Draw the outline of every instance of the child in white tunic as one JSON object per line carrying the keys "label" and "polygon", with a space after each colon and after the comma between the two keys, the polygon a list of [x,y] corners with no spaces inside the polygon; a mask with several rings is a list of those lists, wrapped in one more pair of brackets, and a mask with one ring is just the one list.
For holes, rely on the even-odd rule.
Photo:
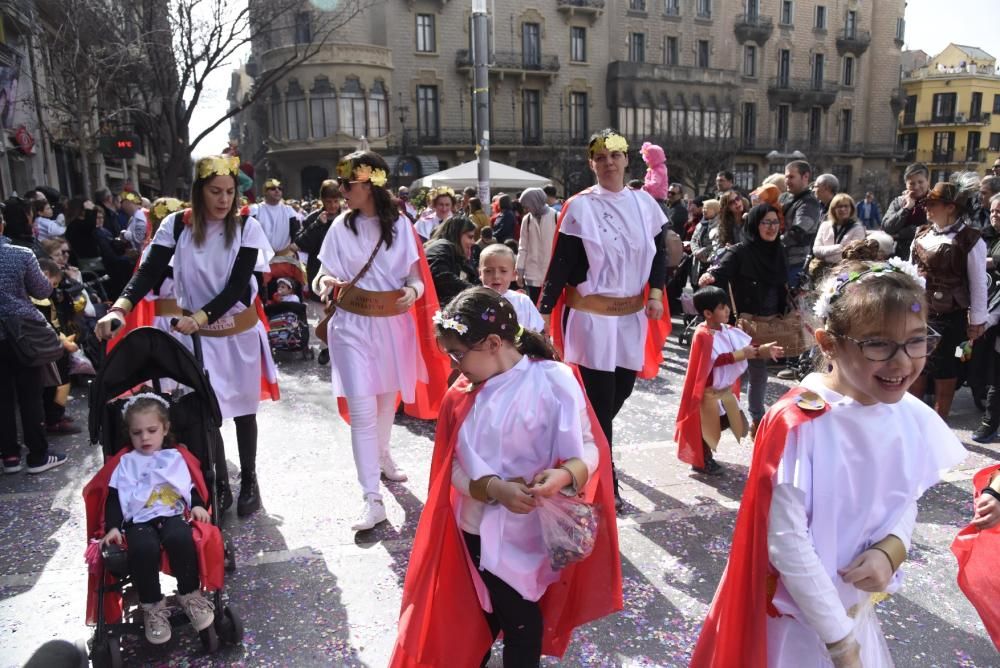
{"label": "child in white tunic", "polygon": [[535,305],[528,296],[510,288],[512,282],[515,278],[515,270],[516,258],[512,250],[504,244],[491,244],[484,249],[480,255],[479,264],[479,276],[483,285],[492,289],[500,294],[510,302],[516,313],[520,325],[537,332],[544,332],[544,321]]}

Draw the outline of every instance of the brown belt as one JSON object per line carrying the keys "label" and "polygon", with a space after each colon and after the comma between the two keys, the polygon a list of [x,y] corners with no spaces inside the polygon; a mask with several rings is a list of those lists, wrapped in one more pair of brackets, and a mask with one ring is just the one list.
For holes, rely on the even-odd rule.
{"label": "brown belt", "polygon": [[168,316],[181,317],[183,314],[182,310],[179,306],[176,299],[168,298],[157,298],[154,303],[155,305],[155,316]]}
{"label": "brown belt", "polygon": [[344,298],[337,303],[337,307],[347,312],[359,315],[374,317],[389,317],[399,315],[408,311],[408,308],[399,308],[395,303],[404,293],[403,289],[390,291],[370,291],[354,286],[347,293]]}
{"label": "brown belt", "polygon": [[630,297],[614,297],[603,295],[593,294],[582,297],[574,287],[566,286],[566,302],[569,307],[576,310],[607,316],[621,316],[633,314],[643,310],[645,306],[645,299],[643,294]]}
{"label": "brown belt", "polygon": [[250,330],[259,322],[259,318],[256,308],[252,305],[243,311],[233,316],[224,316],[220,318],[214,323],[208,324],[199,328],[198,334],[205,337],[223,337],[235,335]]}

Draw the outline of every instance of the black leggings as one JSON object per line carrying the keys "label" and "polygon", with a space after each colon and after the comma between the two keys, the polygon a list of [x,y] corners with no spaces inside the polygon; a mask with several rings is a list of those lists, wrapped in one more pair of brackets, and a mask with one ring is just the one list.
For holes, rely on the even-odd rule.
{"label": "black leggings", "polygon": [[[582,366],[578,366],[587,396],[605,435],[611,450],[613,439],[613,420],[633,391],[638,371],[618,367],[612,372],[595,370]],[[613,467],[614,488],[616,496],[619,490],[617,475]]]}
{"label": "black leggings", "polygon": [[157,519],[151,521],[126,525],[124,532],[128,547],[127,552],[129,569],[141,603],[156,603],[162,599],[159,577],[159,570],[161,559],[160,546],[166,551],[172,574],[177,580],[177,590],[179,594],[187,594],[199,588],[199,576],[197,555],[191,527],[181,515]]}
{"label": "black leggings", "polygon": [[234,419],[241,472],[241,476],[254,473],[257,449],[258,431],[255,413],[236,417]]}
{"label": "black leggings", "polygon": [[[525,599],[507,583],[489,571],[478,570],[489,593],[493,609],[492,613],[484,613],[494,641],[503,630],[504,638],[503,661],[504,668],[535,668],[539,666],[542,648],[543,621],[539,604]],[[473,562],[478,569],[480,563],[481,547],[480,536],[463,532],[463,537]],[[481,668],[485,668],[490,658],[490,651],[488,650],[481,664]]]}

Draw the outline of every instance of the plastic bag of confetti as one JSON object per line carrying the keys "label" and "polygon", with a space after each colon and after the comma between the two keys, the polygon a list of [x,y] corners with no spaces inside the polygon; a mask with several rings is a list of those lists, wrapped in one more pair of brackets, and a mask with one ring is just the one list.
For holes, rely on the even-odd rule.
{"label": "plastic bag of confetti", "polygon": [[536,497],[536,510],[540,518],[543,540],[549,554],[552,569],[558,571],[571,564],[585,559],[593,550],[597,536],[599,515],[596,508],[575,497],[570,497],[560,494],[556,494],[550,497]]}

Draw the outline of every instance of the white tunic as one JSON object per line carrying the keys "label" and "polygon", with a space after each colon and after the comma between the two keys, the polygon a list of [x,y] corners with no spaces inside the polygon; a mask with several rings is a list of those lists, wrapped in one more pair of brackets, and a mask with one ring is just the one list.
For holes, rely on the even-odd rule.
{"label": "white tunic", "polygon": [[508,289],[503,295],[512,305],[516,313],[519,325],[526,329],[530,329],[540,333],[544,327],[544,322],[536,306],[529,296],[511,289]]}
{"label": "white tunic", "polygon": [[193,484],[187,464],[178,450],[170,448],[160,450],[148,455],[135,450],[123,455],[111,476],[109,486],[117,490],[124,520],[137,523],[146,522],[159,517],[170,517],[182,514],[191,504],[191,492]]}
{"label": "white tunic", "polygon": [[51,219],[40,216],[37,216],[34,222],[37,233],[37,237],[40,242],[60,236],[65,236],[66,230],[66,226],[59,223],[58,219]]}
{"label": "white tunic", "polygon": [[[199,247],[195,245],[190,227],[185,227],[175,245],[172,216],[181,214],[172,214],[161,225],[153,240],[154,244],[176,248],[173,260],[174,288],[179,307],[193,313],[204,307],[222,291],[228,280],[240,247],[256,248],[258,253],[255,271],[266,271],[273,252],[258,222],[250,217],[243,226],[238,225],[233,243],[226,246],[223,221],[208,221],[204,243]],[[262,379],[276,383],[277,373],[270,350],[264,323],[259,321],[255,327],[235,335],[201,338],[204,361],[224,419],[256,413],[259,405]],[[256,278],[250,277],[251,303],[248,307],[238,300],[215,324],[223,327],[235,315],[249,308],[254,308],[253,299],[257,293]],[[189,337],[184,337],[185,343],[190,348]]]}
{"label": "white tunic", "polygon": [[282,202],[274,205],[260,203],[257,209],[256,216],[274,252],[280,251],[288,247],[292,241],[290,234],[290,219],[298,217],[294,209]]}
{"label": "white tunic", "polygon": [[130,243],[134,250],[141,251],[145,243],[148,229],[146,215],[145,211],[141,208],[137,208],[127,224],[125,229],[122,234],[123,238]]}
{"label": "white tunic", "polygon": [[[597,185],[577,195],[569,202],[560,226],[561,233],[582,238],[589,266],[586,280],[575,287],[581,296],[596,294],[617,297],[631,297],[642,293],[648,281],[655,252],[654,238],[667,223],[667,219],[654,199],[647,192],[628,189],[613,193]],[[564,333],[564,357],[566,362],[579,364],[593,370],[614,371],[616,366],[639,371],[644,364],[644,347],[648,324],[644,311],[624,316],[606,316],[570,310]]]}
{"label": "white tunic", "polygon": [[430,209],[417,219],[414,225],[419,235],[424,239],[429,239],[434,230],[442,221],[438,219],[434,210]]}
{"label": "white tunic", "polygon": [[[488,380],[476,396],[474,405],[459,429],[455,457],[462,472],[473,481],[492,474],[507,479],[520,477],[529,482],[541,471],[567,459],[578,458],[586,463],[591,473],[596,469],[598,457],[590,432],[583,393],[569,366],[553,361],[534,361],[525,356],[511,369]],[[468,523],[477,513],[462,512],[467,503],[482,511],[477,533],[481,536],[481,568],[498,576],[528,600],[538,601],[549,584],[558,580],[558,572],[553,570],[542,538],[540,522],[536,513],[514,514],[498,504],[485,505],[465,495],[456,495],[455,515],[459,524],[469,530]]]}
{"label": "white tunic", "polygon": [[[723,324],[721,330],[716,330],[713,336],[713,346],[711,356],[712,365],[720,355],[727,353],[733,353],[750,345],[752,337],[741,329]],[[748,367],[748,363],[745,359],[734,363],[713,367],[710,379],[710,384],[713,389],[720,390],[731,388],[737,379],[741,377]],[[720,416],[725,414],[725,409],[721,401],[719,401],[719,411]]]}
{"label": "white tunic", "polygon": [[[824,398],[831,406],[827,413],[800,425],[791,432],[773,481],[775,486],[770,512],[769,541],[771,562],[781,574],[773,603],[783,617],[768,619],[768,662],[771,667],[829,666],[823,644],[840,640],[852,627],[861,647],[864,667],[891,666],[876,616],[867,610],[872,595],[844,582],[837,571],[849,565],[860,553],[892,533],[908,546],[916,514],[916,500],[941,478],[942,473],[962,461],[967,453],[953,433],[933,410],[908,393],[898,403],[866,406],[826,388],[821,374],[811,374],[801,384]],[[903,572],[897,571],[889,588],[890,593],[900,586]],[[852,617],[846,612],[854,608],[865,612]]]}
{"label": "white tunic", "polygon": [[[413,311],[390,317],[372,317],[348,313],[340,308],[330,320],[328,332],[332,389],[334,397],[356,397],[371,396],[389,392],[401,392],[404,402],[413,403],[416,382],[427,382],[428,374],[418,345]],[[361,271],[380,237],[378,218],[359,215],[355,219],[357,235],[347,227],[347,211],[335,219],[327,233],[318,256],[326,273],[344,282],[350,281]],[[382,246],[369,270],[356,285],[370,291],[389,291],[402,289],[420,255],[410,221],[401,215],[395,222],[395,235],[391,247]]]}

